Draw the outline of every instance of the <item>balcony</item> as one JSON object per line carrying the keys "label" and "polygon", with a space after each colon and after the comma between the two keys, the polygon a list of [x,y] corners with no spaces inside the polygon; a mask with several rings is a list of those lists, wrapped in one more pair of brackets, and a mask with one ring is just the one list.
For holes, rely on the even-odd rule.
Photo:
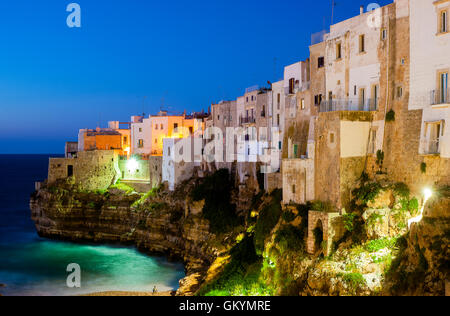
{"label": "balcony", "polygon": [[253,117],[242,117],[240,118],[240,122],[241,126],[243,124],[252,124],[256,122],[256,119]]}
{"label": "balcony", "polygon": [[428,155],[439,155],[440,153],[440,140],[438,139],[432,139],[430,140],[422,140],[422,142],[423,154]]}
{"label": "balcony", "polygon": [[363,101],[356,99],[347,99],[345,100],[322,100],[320,105],[319,112],[325,112],[348,111],[365,111],[363,112],[377,111],[378,107],[379,99],[367,99]]}
{"label": "balcony", "polygon": [[433,105],[437,105],[450,104],[450,89],[445,89],[443,90],[435,90],[431,91],[430,96],[430,104]]}

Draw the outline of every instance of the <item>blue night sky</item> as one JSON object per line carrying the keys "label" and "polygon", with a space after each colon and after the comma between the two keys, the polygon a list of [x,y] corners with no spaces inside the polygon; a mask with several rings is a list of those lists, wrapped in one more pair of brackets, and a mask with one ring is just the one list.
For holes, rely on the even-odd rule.
{"label": "blue night sky", "polygon": [[[105,128],[108,120],[128,121],[132,114],[157,113],[164,97],[164,107],[174,111],[207,109],[210,104],[224,99],[233,99],[242,94],[246,87],[282,79],[283,66],[308,58],[311,33],[319,32],[331,23],[331,0],[302,1],[284,0],[271,1],[261,0],[160,1],[144,0],[22,0],[18,1],[0,1],[0,36],[2,43],[0,53],[0,153],[63,153],[65,141],[76,139],[78,128],[94,128],[99,124]],[[360,5],[367,5],[373,1],[336,0],[335,22],[358,15]],[[66,26],[66,6],[71,2],[79,2],[82,12],[82,28],[71,29]],[[377,3],[385,5],[393,1],[384,0]],[[143,107],[143,96],[147,97]]]}

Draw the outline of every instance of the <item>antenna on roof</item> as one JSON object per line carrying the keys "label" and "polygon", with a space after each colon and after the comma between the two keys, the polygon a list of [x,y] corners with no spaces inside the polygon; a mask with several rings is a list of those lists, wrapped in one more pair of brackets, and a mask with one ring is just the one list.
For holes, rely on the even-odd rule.
{"label": "antenna on roof", "polygon": [[335,1],[336,0],[332,0],[332,8],[331,21],[331,25],[333,25],[334,21],[334,9],[337,4]]}
{"label": "antenna on roof", "polygon": [[147,97],[148,96],[144,96],[143,98],[143,102],[142,109],[143,110],[142,113],[143,113],[142,116],[145,117],[145,101]]}

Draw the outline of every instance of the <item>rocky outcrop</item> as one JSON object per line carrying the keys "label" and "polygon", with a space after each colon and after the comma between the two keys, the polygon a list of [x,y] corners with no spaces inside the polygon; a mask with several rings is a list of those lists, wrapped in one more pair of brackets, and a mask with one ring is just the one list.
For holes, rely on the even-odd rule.
{"label": "rocky outcrop", "polygon": [[69,188],[59,187],[43,187],[31,197],[30,206],[33,220],[39,235],[46,238],[79,242],[113,243],[130,244],[136,245],[141,250],[154,254],[163,254],[175,260],[182,260],[185,264],[187,278],[181,281],[177,295],[190,295],[194,293],[201,283],[203,274],[214,260],[219,250],[213,244],[217,237],[209,231],[209,222],[198,215],[185,216],[185,202],[186,192],[169,193],[164,192],[148,197],[143,202],[140,194],[127,194],[119,190],[111,190],[105,193],[90,193],[75,191]]}
{"label": "rocky outcrop", "polygon": [[432,199],[428,202],[425,209],[423,220],[417,223],[413,223],[410,231],[406,236],[404,248],[397,261],[393,263],[393,267],[388,282],[389,286],[392,290],[389,294],[402,295],[437,295],[441,296],[445,295],[445,287],[450,277],[450,197]]}

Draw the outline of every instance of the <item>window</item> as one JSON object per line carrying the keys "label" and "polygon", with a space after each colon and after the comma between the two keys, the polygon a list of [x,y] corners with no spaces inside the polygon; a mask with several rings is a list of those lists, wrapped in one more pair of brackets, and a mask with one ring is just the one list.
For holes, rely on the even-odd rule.
{"label": "window", "polygon": [[296,192],[296,188],[295,184],[293,185],[292,186],[292,194],[295,194]]}
{"label": "window", "polygon": [[361,88],[360,90],[359,99],[359,103],[360,107],[364,107],[365,106],[366,98],[365,92],[365,88]]}
{"label": "window", "polygon": [[155,130],[158,130],[158,124],[155,124]]}
{"label": "window", "polygon": [[448,32],[448,15],[447,11],[443,11],[441,12],[440,21],[440,33],[444,33]]}
{"label": "window", "polygon": [[161,124],[161,130],[165,129],[164,128],[163,124]]}
{"label": "window", "polygon": [[343,44],[339,43],[337,44],[336,45],[336,59],[338,60],[342,58],[342,45]]}
{"label": "window", "polygon": [[431,123],[428,123],[426,127],[426,131],[425,131],[427,138],[426,147],[425,149],[427,154],[439,154],[440,152],[440,141],[441,137],[443,134],[443,123],[441,122],[435,122]]}
{"label": "window", "polygon": [[139,132],[141,133],[142,132],[142,128],[139,128]]}
{"label": "window", "polygon": [[156,137],[155,140],[155,144],[158,144],[158,141]]}
{"label": "window", "polygon": [[335,140],[335,134],[334,133],[330,133],[330,144],[334,144]]}
{"label": "window", "polygon": [[174,130],[177,131],[178,129],[178,123],[174,123]]}
{"label": "window", "polygon": [[359,52],[361,53],[365,52],[365,36],[364,34],[359,36]]}
{"label": "window", "polygon": [[193,127],[189,127],[189,133],[192,134],[193,134]]}
{"label": "window", "polygon": [[280,110],[281,96],[281,94],[278,94],[277,97],[277,109]]}
{"label": "window", "polygon": [[128,143],[128,139],[126,135],[123,140],[125,145],[126,144]]}
{"label": "window", "polygon": [[373,103],[372,105],[376,107],[378,106],[379,98],[379,87],[378,85],[374,85],[373,88],[372,94],[373,98]]}
{"label": "window", "polygon": [[382,29],[381,34],[381,38],[383,41],[387,39],[387,29],[383,28],[385,29]]}
{"label": "window", "polygon": [[171,149],[172,148],[168,147],[168,156],[171,156]]}
{"label": "window", "polygon": [[323,68],[325,63],[324,57],[319,57],[318,60],[318,68]]}
{"label": "window", "polygon": [[301,99],[301,110],[304,110],[305,108],[305,99]]}
{"label": "window", "polygon": [[277,114],[277,126],[280,126],[280,114]]}
{"label": "window", "polygon": [[144,143],[143,139],[139,139],[138,142],[138,148],[143,148],[144,147]]}
{"label": "window", "polygon": [[289,81],[289,94],[293,94],[294,93],[295,85],[295,79],[293,78],[292,77]]}
{"label": "window", "polygon": [[218,121],[220,121],[220,115],[218,115],[217,118]]}
{"label": "window", "polygon": [[68,165],[67,168],[67,177],[72,177],[73,175],[73,165]]}
{"label": "window", "polygon": [[398,88],[397,86],[397,97],[398,99],[402,98],[403,94],[403,89],[400,85]]}
{"label": "window", "polygon": [[355,84],[354,89],[354,94],[356,97],[357,93],[357,87]]}
{"label": "window", "polygon": [[280,140],[278,145],[280,145],[278,147],[280,151],[282,148],[282,143]]}
{"label": "window", "polygon": [[439,90],[440,88],[439,96],[439,100],[438,100],[440,104],[444,104],[449,102],[449,95],[450,93],[448,87],[448,72],[444,72],[439,75]]}

